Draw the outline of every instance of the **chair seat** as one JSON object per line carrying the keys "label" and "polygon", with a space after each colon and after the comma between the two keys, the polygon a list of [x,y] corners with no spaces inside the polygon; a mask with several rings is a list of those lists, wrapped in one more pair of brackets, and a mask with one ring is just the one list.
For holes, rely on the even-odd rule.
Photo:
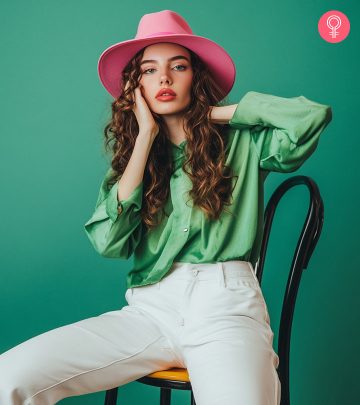
{"label": "chair seat", "polygon": [[157,371],[147,375],[147,377],[165,379],[167,379],[175,381],[179,381],[190,382],[190,381],[187,369],[181,368],[169,368],[171,369]]}

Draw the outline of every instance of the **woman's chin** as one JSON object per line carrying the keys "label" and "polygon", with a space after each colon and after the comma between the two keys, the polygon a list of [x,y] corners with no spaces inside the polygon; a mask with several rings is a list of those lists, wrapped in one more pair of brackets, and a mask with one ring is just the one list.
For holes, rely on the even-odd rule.
{"label": "woman's chin", "polygon": [[172,115],[183,114],[184,110],[184,107],[177,107],[168,105],[166,106],[157,106],[153,108],[151,108],[151,111],[154,112],[159,115]]}

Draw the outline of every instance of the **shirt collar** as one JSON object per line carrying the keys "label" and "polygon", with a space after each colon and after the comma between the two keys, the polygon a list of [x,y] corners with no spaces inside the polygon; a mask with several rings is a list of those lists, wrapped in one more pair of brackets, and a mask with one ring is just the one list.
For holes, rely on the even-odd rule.
{"label": "shirt collar", "polygon": [[187,141],[186,139],[179,144],[178,145],[170,141],[171,148],[173,156],[175,159],[184,155],[184,151]]}
{"label": "shirt collar", "polygon": [[170,143],[171,143],[173,147],[181,149],[184,149],[185,145],[187,141],[188,140],[184,140],[179,144],[178,145],[174,143],[171,140]]}

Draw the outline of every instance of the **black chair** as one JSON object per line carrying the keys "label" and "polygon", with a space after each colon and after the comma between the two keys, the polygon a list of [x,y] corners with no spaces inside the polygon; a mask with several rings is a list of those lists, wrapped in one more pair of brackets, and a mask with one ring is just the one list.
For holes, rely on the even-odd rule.
{"label": "black chair", "polygon": [[[283,195],[291,188],[300,185],[306,185],[310,193],[310,202],[307,215],[294,254],[283,300],[279,332],[278,345],[279,365],[277,370],[281,384],[281,405],[290,405],[289,380],[289,359],[292,322],[295,304],[303,270],[307,268],[311,256],[319,239],[322,228],[324,216],[324,205],[318,187],[310,177],[298,175],[285,180],[275,191],[267,204],[264,215],[264,231],[259,258],[254,269],[261,285],[264,262],[273,218],[278,204]],[[196,405],[188,374],[186,369],[172,368],[168,370],[158,371],[137,379],[139,383],[160,387],[160,405],[170,405],[172,389],[189,390],[191,394],[191,405]],[[116,405],[118,387],[106,391],[105,405]]]}

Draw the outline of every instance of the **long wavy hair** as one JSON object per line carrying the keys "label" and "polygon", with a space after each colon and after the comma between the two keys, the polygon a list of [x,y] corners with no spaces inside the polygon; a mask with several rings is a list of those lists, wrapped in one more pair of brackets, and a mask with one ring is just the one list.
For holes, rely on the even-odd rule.
{"label": "long wavy hair", "polygon": [[[224,129],[224,125],[212,123],[209,118],[210,106],[219,106],[227,104],[223,91],[213,78],[207,67],[197,55],[189,49],[185,47],[190,53],[193,72],[193,80],[191,88],[191,101],[184,113],[184,130],[186,134],[185,157],[182,168],[192,182],[192,188],[189,192],[189,196],[193,200],[193,204],[203,211],[208,220],[214,220],[218,219],[223,209],[231,214],[224,206],[231,205],[233,186],[232,179],[239,176],[231,175],[232,169],[225,165],[225,151],[227,139]],[[111,165],[114,174],[109,179],[107,185],[109,189],[123,174],[131,156],[139,130],[138,122],[135,115],[131,109],[134,102],[131,94],[138,85],[141,78],[140,63],[145,47],[132,58],[123,71],[120,83],[122,91],[120,96],[111,103],[112,115],[110,122],[105,126],[104,132],[105,140],[104,144],[106,153],[112,151]],[[167,214],[164,210],[165,204],[170,194],[170,179],[174,170],[174,165],[167,126],[162,116],[152,112],[155,121],[159,126],[159,132],[152,145],[145,168],[143,180],[143,200],[141,212],[142,221],[148,230],[157,226]],[[126,92],[124,88],[128,80],[130,84]]]}

